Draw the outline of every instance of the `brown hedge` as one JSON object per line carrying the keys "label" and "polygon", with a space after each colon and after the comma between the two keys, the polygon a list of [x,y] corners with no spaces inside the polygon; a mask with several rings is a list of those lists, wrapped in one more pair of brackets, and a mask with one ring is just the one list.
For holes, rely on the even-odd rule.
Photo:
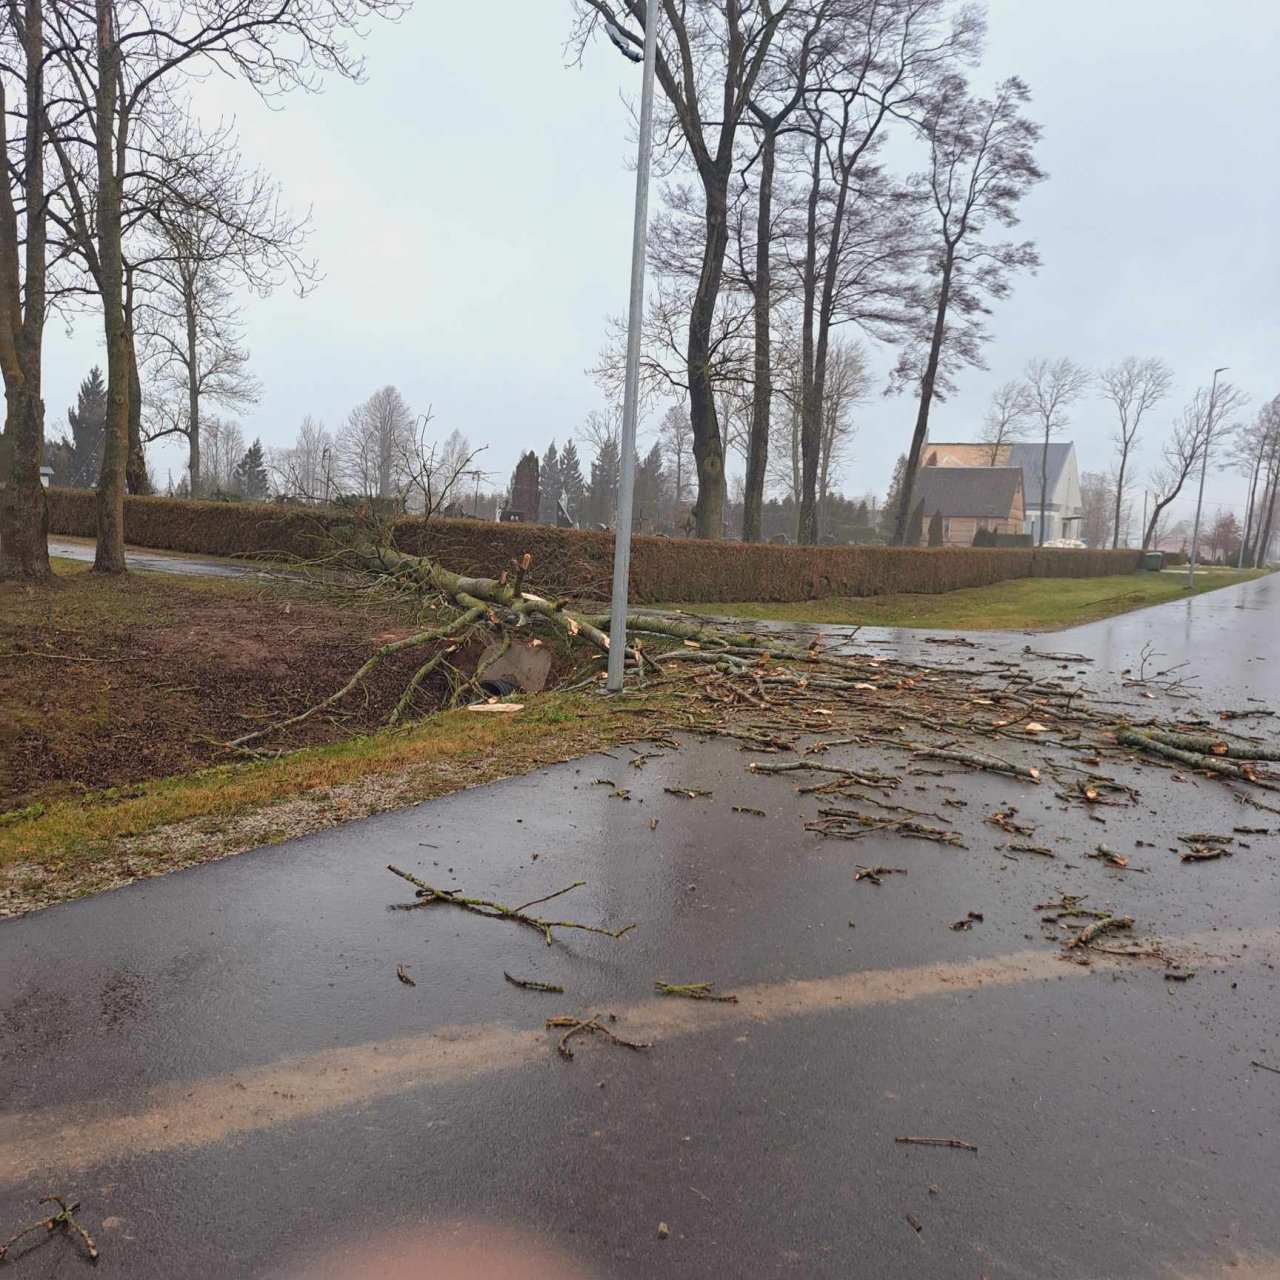
{"label": "brown hedge", "polygon": [[[871,596],[898,592],[936,593],[1024,577],[1085,577],[1132,572],[1140,566],[1140,552],[1049,549],[793,547],[637,536],[632,550],[631,595],[638,602],[793,601],[831,596]],[[605,598],[611,572],[613,538],[605,533],[470,521],[403,519],[397,523],[396,540],[405,551],[431,553],[461,573],[495,575],[527,551],[534,558],[528,585],[549,595]],[[354,523],[349,513],[280,506],[133,497],[126,499],[125,534],[131,545],[211,555],[278,555],[314,558]],[[95,496],[90,491],[51,489],[48,493],[51,533],[93,537]]]}

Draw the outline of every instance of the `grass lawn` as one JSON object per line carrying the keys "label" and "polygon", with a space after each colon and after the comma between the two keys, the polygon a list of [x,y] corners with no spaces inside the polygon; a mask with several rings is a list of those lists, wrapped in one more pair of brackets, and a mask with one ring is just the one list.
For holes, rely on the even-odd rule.
{"label": "grass lawn", "polygon": [[[1007,581],[987,587],[964,589],[942,594],[900,594],[869,598],[839,597],[792,603],[747,602],[669,605],[665,607],[693,614],[798,622],[966,630],[1053,630],[1187,597],[1185,573],[1142,573],[1073,579],[1030,578]],[[1262,575],[1263,571],[1214,570],[1197,574],[1192,595]]]}

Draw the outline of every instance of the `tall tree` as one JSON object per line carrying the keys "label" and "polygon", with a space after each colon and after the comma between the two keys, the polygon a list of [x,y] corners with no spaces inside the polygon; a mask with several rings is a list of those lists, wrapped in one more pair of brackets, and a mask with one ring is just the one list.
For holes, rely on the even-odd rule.
{"label": "tall tree", "polygon": [[[661,7],[656,64],[656,78],[673,116],[666,136],[680,140],[698,177],[702,196],[701,266],[688,308],[686,358],[690,415],[698,483],[694,515],[698,537],[723,537],[725,498],[724,443],[717,417],[710,362],[714,323],[723,280],[729,233],[729,190],[735,167],[737,136],[775,37],[797,0],[705,0],[692,8],[684,0],[655,0]],[[581,45],[599,28],[608,29],[639,47],[642,39],[617,27],[611,0],[578,0],[580,16],[576,37]],[[624,11],[642,28],[646,12],[646,0],[621,0]]]}
{"label": "tall tree", "polygon": [[577,448],[573,440],[569,438],[561,449],[559,460],[561,485],[566,512],[576,527],[584,520],[584,500],[585,484]]}
{"label": "tall tree", "polygon": [[[43,0],[13,0],[5,9],[0,30],[0,119],[4,124],[4,175],[0,185],[0,367],[5,387],[6,411],[0,438],[0,579],[48,580],[52,575],[48,554],[48,511],[40,474],[44,450],[44,407],[42,397],[42,345],[47,293],[47,194],[44,176],[44,138],[46,118],[44,22]],[[7,128],[10,113],[7,80],[12,77],[22,85],[21,101],[13,104],[13,112],[23,119],[21,161],[14,163]],[[20,227],[10,174],[16,172],[24,210]]]}
{"label": "tall tree", "polygon": [[71,468],[68,482],[73,488],[94,488],[100,469],[106,418],[106,391],[100,368],[95,365],[79,386],[76,405],[68,408],[67,414],[70,437],[66,438],[71,450]]}
{"label": "tall tree", "polygon": [[1225,383],[1219,385],[1215,394],[1211,389],[1200,388],[1175,422],[1172,432],[1163,445],[1160,459],[1152,473],[1150,483],[1155,496],[1141,545],[1146,549],[1152,542],[1164,512],[1180,495],[1187,482],[1202,465],[1218,434],[1218,427],[1224,418],[1235,413],[1248,399],[1239,389]]}
{"label": "tall tree", "polygon": [[659,428],[659,441],[662,446],[667,468],[673,477],[675,505],[679,506],[685,503],[692,466],[692,428],[686,407],[681,403],[669,407],[662,418]]}
{"label": "tall tree", "polygon": [[255,502],[264,500],[268,495],[269,479],[266,468],[263,448],[260,439],[255,438],[235,467],[233,473],[235,491],[246,500]]}
{"label": "tall tree", "polygon": [[595,457],[592,462],[586,502],[590,524],[606,528],[612,527],[616,510],[620,468],[620,451],[617,437],[610,435],[601,440]]}
{"label": "tall tree", "polygon": [[1099,373],[1099,385],[1103,396],[1114,405],[1118,420],[1113,439],[1117,450],[1112,549],[1120,546],[1121,524],[1130,459],[1137,440],[1143,416],[1167,394],[1172,381],[1172,370],[1159,358],[1129,356]]}
{"label": "tall tree", "polygon": [[344,483],[354,492],[365,498],[377,497],[386,500],[395,497],[399,475],[397,464],[411,444],[415,421],[412,411],[395,386],[387,385],[377,391],[366,401],[352,410],[337,434],[336,449],[339,469]]}
{"label": "tall tree", "polygon": [[285,497],[312,502],[327,502],[333,493],[333,439],[322,423],[307,415],[301,423],[293,447],[274,452],[269,463],[276,492]]}
{"label": "tall tree", "polygon": [[147,442],[175,435],[185,439],[188,449],[188,476],[194,497],[203,491],[199,442],[202,412],[209,404],[231,413],[250,409],[261,398],[261,384],[248,369],[249,352],[242,344],[238,311],[228,285],[184,249],[175,247],[172,267],[173,291],[160,306],[153,307],[144,337],[155,394],[151,397],[143,432]]}
{"label": "tall tree", "polygon": [[1082,517],[1080,537],[1089,548],[1104,548],[1110,539],[1114,499],[1114,484],[1109,476],[1100,472],[1084,472],[1080,478]]}
{"label": "tall tree", "polygon": [[123,503],[128,455],[132,370],[131,332],[126,308],[124,194],[141,143],[163,150],[166,133],[164,106],[173,102],[183,83],[215,70],[231,73],[263,93],[312,85],[326,70],[359,79],[362,67],[345,40],[369,15],[400,13],[402,0],[220,0],[209,4],[147,3],[142,0],[62,0],[53,9],[52,49],[59,66],[64,109],[53,134],[65,177],[89,170],[107,362],[108,420],[97,500],[98,543],[94,570],[113,573],[124,572]]}
{"label": "tall tree", "polygon": [[913,247],[907,207],[896,185],[871,163],[892,120],[920,113],[951,66],[978,53],[984,26],[973,8],[954,8],[944,0],[906,0],[902,3],[854,4],[841,9],[828,57],[818,62],[816,91],[806,100],[805,179],[803,249],[799,256],[802,481],[799,541],[817,540],[817,493],[824,386],[833,326],[848,319],[880,326],[902,320],[903,277]]}
{"label": "tall tree", "polygon": [[809,72],[814,43],[818,40],[833,4],[828,0],[797,11],[792,21],[799,24],[799,44],[794,37],[778,40],[763,67],[754,96],[748,102],[758,142],[757,155],[748,162],[748,168],[757,161],[753,269],[744,273],[753,309],[753,377],[751,415],[746,450],[742,534],[743,542],[759,542],[762,537],[762,509],[769,454],[769,437],[772,408],[772,312],[775,305],[772,260],[775,178],[779,140],[789,126],[809,87]]}
{"label": "tall tree", "polygon": [[559,458],[555,442],[552,441],[543,457],[539,474],[539,482],[540,488],[538,518],[540,523],[555,525],[558,521],[558,510],[561,498],[562,482]]}
{"label": "tall tree", "polygon": [[987,465],[995,467],[1003,449],[1025,436],[1030,427],[1033,408],[1024,383],[1012,379],[1002,384],[992,393],[979,434],[979,440],[988,448]]}
{"label": "tall tree", "polygon": [[879,530],[881,537],[888,541],[894,539],[900,523],[900,517],[906,492],[907,454],[901,454],[895,463],[885,501],[879,516]]}
{"label": "tall tree", "polygon": [[1026,85],[1015,76],[1000,83],[991,99],[972,97],[963,79],[948,76],[935,95],[920,127],[929,148],[929,168],[917,181],[918,190],[929,211],[933,241],[929,256],[931,281],[918,312],[921,326],[913,358],[901,371],[919,366],[919,403],[905,477],[907,499],[900,510],[897,542],[905,538],[905,523],[933,402],[945,385],[948,364],[980,363],[985,333],[980,320],[990,310],[984,299],[1006,297],[1014,271],[1035,269],[1039,260],[1032,242],[992,241],[985,235],[990,224],[1008,229],[1016,225],[1018,203],[1044,175],[1033,155],[1041,130],[1022,112],[1031,95]]}
{"label": "tall tree", "polygon": [[1040,511],[1038,545],[1043,545],[1046,539],[1048,513],[1049,447],[1053,438],[1060,434],[1069,421],[1066,409],[1086,391],[1091,379],[1089,373],[1066,357],[1055,360],[1037,358],[1028,363],[1025,373],[1025,384],[1035,420],[1042,439],[1040,487]]}

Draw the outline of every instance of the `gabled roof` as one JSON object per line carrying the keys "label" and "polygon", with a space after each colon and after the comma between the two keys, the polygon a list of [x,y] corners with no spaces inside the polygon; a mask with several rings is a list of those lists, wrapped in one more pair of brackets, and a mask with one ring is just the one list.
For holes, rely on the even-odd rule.
{"label": "gabled roof", "polygon": [[1018,467],[932,467],[924,467],[917,475],[912,500],[913,507],[923,501],[926,521],[938,510],[945,517],[1008,518],[1023,483],[1023,471]]}
{"label": "gabled roof", "polygon": [[[1042,490],[1041,469],[1044,447],[1043,442],[1018,442],[1011,445],[1008,467],[1022,467],[1024,475],[1024,488],[1025,500],[1030,504],[1039,504]],[[1074,447],[1071,442],[1051,442],[1048,446],[1048,500],[1052,501]]]}

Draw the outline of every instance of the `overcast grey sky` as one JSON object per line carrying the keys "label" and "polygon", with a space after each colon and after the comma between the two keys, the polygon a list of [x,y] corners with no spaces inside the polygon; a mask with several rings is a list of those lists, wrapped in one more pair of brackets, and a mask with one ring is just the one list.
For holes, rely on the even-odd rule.
{"label": "overcast grey sky", "polygon": [[[582,67],[566,68],[563,45],[570,26],[569,0],[419,0],[404,21],[371,30],[364,85],[331,82],[320,96],[295,95],[273,112],[223,80],[200,87],[202,110],[236,114],[248,158],[274,173],[294,207],[312,206],[316,230],[310,245],[326,278],[304,301],[285,293],[246,306],[247,337],[266,395],[241,421],[247,437],[286,446],[308,412],[335,428],[349,408],[386,382],[396,383],[416,411],[432,406],[442,433],[455,427],[491,449],[482,458],[501,488],[520,449],[565,439],[603,398],[585,373],[602,344],[604,318],[625,309],[633,190],[629,112],[622,98],[637,88],[639,72],[606,45],[592,47]],[[1143,472],[1172,416],[1217,364],[1258,403],[1280,393],[1280,280],[1274,228],[1280,203],[1280,122],[1274,79],[1280,52],[1280,2],[1263,0],[990,0],[988,50],[977,84],[1018,73],[1033,90],[1032,116],[1045,128],[1040,158],[1051,177],[1024,202],[1021,232],[1038,242],[1044,266],[995,312],[987,369],[964,373],[959,396],[934,410],[934,439],[971,437],[991,389],[1037,355],[1066,355],[1095,368],[1127,354],[1162,355],[1176,370],[1176,392],[1146,427]],[[915,409],[909,398],[878,399],[864,408],[843,483],[847,492],[883,491],[895,457],[906,447]],[[58,435],[81,375],[102,356],[95,317],[85,317],[71,339],[50,327],[46,378],[47,430]],[[1077,441],[1081,470],[1105,469],[1110,461],[1108,405],[1094,397],[1076,405],[1068,435]],[[153,452],[156,480],[182,474],[180,450]],[[1209,479],[1209,500],[1230,501],[1242,485],[1222,474]],[[881,374],[892,364],[892,351],[872,346]]]}

